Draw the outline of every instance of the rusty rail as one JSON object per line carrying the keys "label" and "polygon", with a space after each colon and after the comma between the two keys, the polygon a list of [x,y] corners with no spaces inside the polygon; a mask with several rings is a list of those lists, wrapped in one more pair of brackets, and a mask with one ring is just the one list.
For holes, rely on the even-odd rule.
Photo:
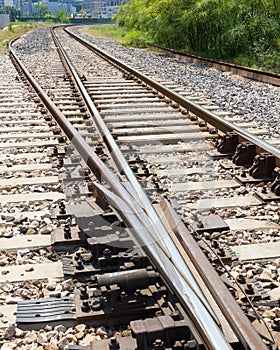
{"label": "rusty rail", "polygon": [[[189,312],[193,322],[198,328],[208,349],[214,350],[227,349],[231,349],[216,323],[205,306],[197,295],[196,289],[190,285],[189,281],[185,274],[187,270],[178,267],[182,260],[178,251],[169,248],[168,255],[162,247],[169,246],[170,240],[166,230],[163,237],[159,240],[165,245],[158,245],[159,241],[154,239],[153,233],[146,224],[153,222],[155,218],[161,222],[158,216],[151,218],[148,212],[141,207],[137,202],[134,193],[135,189],[132,184],[132,191],[128,191],[119,178],[110,171],[91,149],[77,131],[44,92],[36,81],[22,65],[12,49],[10,44],[10,49],[16,61],[48,109],[54,116],[56,120],[71,141],[93,173],[97,171],[101,173],[106,181],[111,187],[113,192],[109,191],[102,186],[96,183],[95,185],[121,213],[125,221],[133,228],[142,244],[147,250],[151,259],[162,273],[169,286],[173,286],[175,293]],[[241,339],[245,349],[267,349],[258,337],[256,337],[257,347],[255,347],[255,343],[251,341],[251,334],[250,333]],[[170,255],[172,251],[176,252],[175,256]],[[159,223],[155,221],[154,225]]]}
{"label": "rusty rail", "polygon": [[199,247],[192,236],[178,216],[167,200],[163,200],[160,204],[161,209],[171,229],[175,234],[183,249],[196,268],[199,274],[209,289],[211,294],[222,311],[224,316],[243,343],[247,345],[249,349],[263,350],[267,348],[256,331],[252,326],[249,320],[236,302],[234,298],[220,278]]}
{"label": "rusty rail", "polygon": [[97,53],[105,59],[129,73],[169,98],[179,104],[179,105],[205,120],[208,123],[223,132],[235,132],[238,136],[240,142],[248,141],[256,145],[259,153],[269,153],[275,156],[277,166],[280,166],[280,150],[272,145],[232,123],[228,121],[216,114],[199,105],[179,94],[175,92],[143,74],[137,70],[108,54],[104,51],[91,44],[90,42],[82,38],[78,35],[70,31],[69,28],[65,28],[65,31],[91,50]]}
{"label": "rusty rail", "polygon": [[228,62],[206,58],[178,51],[160,46],[159,45],[146,43],[146,45],[157,48],[163,51],[170,53],[173,57],[187,61],[192,63],[196,63],[206,65],[217,69],[222,71],[231,72],[238,75],[254,80],[262,82],[271,84],[276,86],[280,86],[280,75],[276,73],[268,72],[260,70],[233,64]]}
{"label": "rusty rail", "polygon": [[[198,268],[199,272],[204,276],[216,302],[217,302],[229,323],[241,340],[245,348],[254,349],[267,349],[263,342],[231,295],[212,267],[209,263],[204,255],[197,246],[193,239],[189,239],[182,245],[190,251],[193,249],[192,260]],[[148,84],[165,94],[167,92],[171,94],[167,97],[174,98],[174,92],[166,88],[154,81],[138,72],[136,72],[137,78],[143,80]],[[120,61],[115,59],[98,49],[98,51],[102,56],[105,55],[107,59],[108,59],[118,66],[120,65],[122,69],[128,70],[131,74],[135,75],[135,70],[130,67],[129,68]],[[194,106],[195,110],[204,113],[216,116],[216,115],[195,104],[190,101],[186,101]],[[165,204],[165,208],[168,212],[168,217],[174,219],[175,214],[174,210]],[[243,130],[231,123],[225,122],[226,127],[233,127],[235,132],[239,128],[243,134]],[[184,233],[183,224],[177,227],[176,233]],[[86,42],[86,46],[92,49],[92,45]],[[175,94],[181,102],[183,98],[177,94]],[[255,137],[248,133],[249,138],[255,139]],[[273,150],[280,155],[279,150],[275,149]],[[204,271],[204,266],[208,266],[207,271]],[[79,41],[83,43],[83,39],[79,38]],[[207,276],[207,275],[208,270],[212,273]],[[262,140],[256,138],[257,142]],[[203,261],[202,265],[197,263]],[[223,118],[217,116],[219,120]],[[108,192],[106,196],[110,196]]]}
{"label": "rusty rail", "polygon": [[[145,248],[156,247],[154,252],[148,250],[151,259],[157,267],[163,273],[167,283],[174,291],[190,314],[189,316],[197,328],[205,344],[209,350],[232,350],[231,346],[229,345],[216,322],[198,294],[202,292],[192,286],[188,278],[191,274],[187,273],[188,269],[186,265],[180,269],[175,266],[174,263],[159,245],[159,241],[154,239],[149,231],[150,225],[145,224],[151,220],[143,210],[137,204],[135,200],[120,181],[117,176],[113,174],[91,149],[84,139],[61,112],[20,61],[12,48],[12,41],[9,46],[10,51],[15,61],[22,71],[38,95],[55,119],[87,165],[94,174],[97,170],[102,174],[104,179],[111,187],[114,193],[109,191],[102,186],[96,183],[95,185],[97,189],[105,194],[110,202],[119,210],[121,215],[125,221],[135,232],[139,232],[138,238],[145,237],[141,242]],[[177,261],[181,258],[174,245]],[[167,233],[164,237],[169,237]],[[184,274],[182,277],[182,270]],[[165,263],[162,263],[163,259]]]}

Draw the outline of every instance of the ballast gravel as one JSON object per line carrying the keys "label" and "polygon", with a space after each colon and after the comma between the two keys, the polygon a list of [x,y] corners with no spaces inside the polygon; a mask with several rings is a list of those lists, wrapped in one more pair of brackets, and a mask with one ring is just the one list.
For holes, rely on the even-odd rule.
{"label": "ballast gravel", "polygon": [[[279,119],[280,115],[280,100],[279,87],[264,83],[258,82],[238,76],[230,72],[222,72],[204,65],[185,62],[179,60],[168,56],[168,54],[160,53],[145,49],[133,48],[126,47],[121,45],[116,41],[90,35],[87,31],[87,26],[77,26],[70,29],[113,56],[123,61],[138,70],[158,80],[170,81],[180,86],[187,92],[203,99],[207,99],[224,111],[229,112],[240,117],[245,121],[257,123],[260,127],[269,129],[269,137],[275,138],[279,137],[280,131]],[[36,55],[45,55],[46,50],[53,50],[54,48],[48,28],[37,28],[21,38],[16,42],[14,46],[21,55],[32,57],[32,61],[36,62]]]}
{"label": "ballast gravel", "polygon": [[[107,52],[135,68],[159,80],[171,81],[181,86],[191,94],[206,99],[219,106],[222,110],[231,112],[247,121],[253,121],[270,130],[270,136],[279,137],[280,128],[278,124],[280,103],[279,88],[270,85],[252,81],[232,74],[223,72],[203,66],[179,61],[165,54],[157,53],[142,49],[136,49],[124,47],[111,40],[94,37],[86,33],[82,27],[77,27],[72,30],[78,31],[82,36]],[[96,329],[88,328],[82,324],[68,330],[61,325],[54,327],[47,327],[38,331],[22,331],[13,324],[7,329],[0,331],[0,349],[34,349],[33,344],[38,349],[66,349],[69,344],[88,345],[92,340],[129,335],[131,331],[125,330],[126,334],[102,327]],[[36,55],[44,55],[48,59],[48,50],[53,50],[54,46],[51,40],[48,28],[38,28],[16,42],[17,50],[29,60],[36,62]],[[70,280],[63,288],[61,281],[50,280],[39,286],[29,283],[30,294],[27,294],[20,284],[9,284],[4,287],[12,290],[14,294],[2,293],[3,302],[7,302],[6,298],[16,298],[18,294],[22,295],[26,298],[37,298],[38,288],[43,296],[49,296],[53,293],[64,292],[68,295],[72,293],[74,288]],[[265,238],[275,242],[275,233],[272,229],[268,236],[264,238],[262,232],[254,232],[254,237],[250,232],[243,234],[236,233],[236,237],[231,238],[230,243],[235,244],[243,241],[244,237],[252,243],[264,242]],[[277,289],[279,285],[279,275],[275,278],[275,266],[279,267],[279,260],[273,266],[260,265],[259,269],[260,273],[254,273],[261,282],[265,274],[270,276],[269,283],[274,283]],[[259,310],[273,330],[279,321],[279,308]],[[4,253],[0,257],[1,264],[5,266],[14,263],[17,259],[24,262],[31,257],[26,253],[16,257],[7,257]],[[236,275],[243,274],[250,277],[251,269],[249,265],[237,265],[234,271]],[[1,210],[10,214],[22,210],[16,206],[11,207],[7,203]],[[48,204],[34,203],[30,210],[44,209]],[[46,259],[45,254],[36,252],[32,257],[32,261],[39,259]],[[275,210],[268,204],[267,211],[262,215],[269,214],[273,221]],[[222,213],[224,218],[234,216],[230,208]],[[252,218],[257,216],[256,208],[250,209]],[[178,203],[180,200],[180,193],[178,193]],[[274,220],[278,221],[278,217]]]}
{"label": "ballast gravel", "polygon": [[208,99],[213,103],[219,106],[222,110],[227,111],[240,116],[247,121],[254,121],[264,128],[269,128],[272,137],[278,137],[280,130],[279,120],[280,114],[280,100],[279,87],[247,79],[234,74],[230,72],[223,72],[202,65],[184,62],[178,60],[168,56],[168,54],[159,53],[144,49],[131,48],[120,45],[115,41],[93,36],[87,33],[84,28],[79,26],[71,29],[106,52],[139,70],[156,79],[172,81],[192,93],[199,97]]}

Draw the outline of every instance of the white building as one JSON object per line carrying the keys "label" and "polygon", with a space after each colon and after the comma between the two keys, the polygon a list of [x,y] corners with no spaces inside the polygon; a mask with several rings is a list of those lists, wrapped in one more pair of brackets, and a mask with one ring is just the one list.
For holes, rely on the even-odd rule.
{"label": "white building", "polygon": [[2,9],[7,6],[12,7],[14,7],[14,3],[13,0],[0,0],[0,9]]}

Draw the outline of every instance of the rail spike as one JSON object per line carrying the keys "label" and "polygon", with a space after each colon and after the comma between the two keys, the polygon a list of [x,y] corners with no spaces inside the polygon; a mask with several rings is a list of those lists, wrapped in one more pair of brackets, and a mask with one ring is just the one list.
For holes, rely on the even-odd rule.
{"label": "rail spike", "polygon": [[277,173],[275,174],[277,174],[275,179],[271,185],[271,190],[275,195],[280,196],[280,168],[277,168],[273,170]]}
{"label": "rail spike", "polygon": [[250,142],[244,142],[238,145],[237,145],[235,153],[232,158],[232,160],[236,165],[241,166],[249,166],[253,164],[254,157],[256,156],[256,145]]}
{"label": "rail spike", "polygon": [[261,153],[255,157],[252,167],[249,170],[249,174],[253,177],[257,179],[262,179],[264,180],[273,179],[273,173],[275,166],[275,157],[272,155],[268,153]]}
{"label": "rail spike", "polygon": [[239,143],[238,135],[234,132],[229,132],[224,135],[223,136],[220,143],[217,148],[218,151],[223,154],[227,154],[232,155],[234,154]]}

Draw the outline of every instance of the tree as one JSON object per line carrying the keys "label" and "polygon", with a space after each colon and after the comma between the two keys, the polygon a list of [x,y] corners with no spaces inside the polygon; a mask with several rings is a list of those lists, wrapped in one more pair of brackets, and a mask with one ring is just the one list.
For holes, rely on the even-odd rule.
{"label": "tree", "polygon": [[55,14],[56,17],[59,18],[60,22],[65,23],[69,23],[70,21],[68,17],[68,15],[67,11],[63,9],[60,9],[56,11]]}
{"label": "tree", "polygon": [[4,9],[2,9],[1,8],[0,13],[7,14],[9,14],[10,18],[10,21],[13,22],[15,21],[16,17],[20,15],[20,10],[14,7],[6,6],[5,5]]}
{"label": "tree", "polygon": [[44,18],[51,20],[55,19],[56,17],[53,15],[49,13],[48,13],[44,15]]}
{"label": "tree", "polygon": [[48,6],[46,5],[39,4],[35,4],[34,7],[35,12],[35,16],[37,15],[38,17],[42,17],[48,13]]}
{"label": "tree", "polygon": [[192,53],[217,58],[238,58],[244,54],[252,62],[262,61],[263,57],[267,57],[272,61],[279,62],[280,36],[280,0],[151,0],[130,0],[122,5],[115,17],[118,25],[126,28],[130,33],[134,32],[141,37],[147,36],[150,41],[172,48],[185,50]]}

